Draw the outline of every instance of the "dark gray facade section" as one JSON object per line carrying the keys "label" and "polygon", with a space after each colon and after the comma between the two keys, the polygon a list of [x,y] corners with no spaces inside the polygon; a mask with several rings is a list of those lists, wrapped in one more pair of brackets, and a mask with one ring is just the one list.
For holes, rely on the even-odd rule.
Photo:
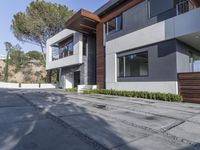
{"label": "dark gray facade section", "polygon": [[151,17],[158,16],[158,15],[167,11],[173,8],[174,6],[174,0],[149,0],[150,15]]}
{"label": "dark gray facade section", "polygon": [[87,67],[88,81],[89,85],[96,85],[96,35],[88,35],[88,44],[87,59],[88,62]]}
{"label": "dark gray facade section", "polygon": [[128,82],[133,81],[131,82],[137,81],[135,82],[142,81],[176,81],[177,79],[176,57],[176,40],[169,40],[171,41],[167,41],[159,43],[142,48],[133,50],[118,54],[118,56],[129,55],[127,54],[142,52],[148,51],[148,55],[149,71],[149,75],[146,77],[138,77],[122,78],[118,78],[118,82]]}
{"label": "dark gray facade section", "polygon": [[[106,38],[107,41],[114,39],[127,34],[141,29],[159,22],[170,18],[175,16],[176,14],[176,10],[172,4],[175,1],[173,0],[160,0],[165,4],[159,5],[160,2],[157,0],[159,2],[158,4],[154,2],[155,0],[152,2],[153,6],[151,6],[148,0],[145,0],[134,7],[126,11],[122,14],[123,18],[123,29],[120,31],[107,35]],[[151,18],[150,12],[151,14],[150,9],[151,11],[152,7],[154,8],[152,13],[156,16],[152,17]],[[153,1],[151,0],[150,0],[150,2]]]}
{"label": "dark gray facade section", "polygon": [[95,85],[96,83],[96,42],[95,35],[87,35],[87,45],[86,56],[83,56],[83,63],[81,71],[81,82],[82,80],[81,84],[86,85]]}

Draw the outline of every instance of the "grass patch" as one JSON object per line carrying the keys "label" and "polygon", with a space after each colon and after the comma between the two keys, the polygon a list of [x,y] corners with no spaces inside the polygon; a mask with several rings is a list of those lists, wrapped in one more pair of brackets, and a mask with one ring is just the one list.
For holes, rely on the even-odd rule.
{"label": "grass patch", "polygon": [[77,92],[79,90],[76,88],[68,88],[64,90],[67,92]]}
{"label": "grass patch", "polygon": [[168,93],[170,94],[161,93],[157,92],[158,93],[154,92],[144,92],[130,91],[126,91],[110,90],[102,89],[99,89],[95,90],[86,90],[82,93],[87,94],[102,94],[107,95],[122,96],[129,97],[140,98],[149,99],[158,100],[174,102],[181,102],[183,100],[181,96],[180,95],[172,94]]}

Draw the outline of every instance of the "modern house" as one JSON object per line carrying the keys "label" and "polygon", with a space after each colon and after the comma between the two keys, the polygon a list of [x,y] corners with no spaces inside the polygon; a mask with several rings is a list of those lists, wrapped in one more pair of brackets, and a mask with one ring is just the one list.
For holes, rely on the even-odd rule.
{"label": "modern house", "polygon": [[[96,66],[86,68],[93,72],[96,68],[96,73],[91,74],[91,76],[95,75],[96,80],[91,80],[100,88],[123,90],[148,91],[153,92],[173,93],[178,94],[180,90],[178,74],[183,73],[200,72],[200,4],[200,0],[110,0],[108,2],[93,13],[82,9],[69,19],[65,25],[68,30],[74,34],[92,36],[92,40],[90,44],[94,43],[91,51],[96,55],[96,59],[93,60]],[[70,56],[69,58],[61,59],[56,62],[52,61],[47,62],[47,69],[52,69],[58,67],[63,67],[76,65],[73,61],[75,56]],[[74,51],[79,51],[79,59],[77,59],[76,64],[83,64],[82,53],[81,38],[78,39],[81,41],[73,41],[80,46]],[[48,61],[51,52],[49,50],[49,55],[47,55]],[[49,40],[54,42],[55,37]],[[65,36],[69,35],[71,33],[66,33]],[[50,41],[47,45],[52,44]],[[58,37],[62,36],[56,35]]]}

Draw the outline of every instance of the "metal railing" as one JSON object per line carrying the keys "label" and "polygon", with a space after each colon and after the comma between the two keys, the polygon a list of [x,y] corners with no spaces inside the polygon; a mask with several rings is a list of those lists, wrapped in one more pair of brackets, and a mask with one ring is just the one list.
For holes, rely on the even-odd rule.
{"label": "metal railing", "polygon": [[176,5],[176,9],[177,15],[179,15],[187,12],[191,9],[190,4],[190,0],[179,0],[177,4]]}

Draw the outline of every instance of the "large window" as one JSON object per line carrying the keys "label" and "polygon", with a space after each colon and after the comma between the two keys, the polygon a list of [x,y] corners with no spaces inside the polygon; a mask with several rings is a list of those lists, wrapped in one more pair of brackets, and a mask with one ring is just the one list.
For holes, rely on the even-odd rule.
{"label": "large window", "polygon": [[118,77],[122,78],[127,77],[139,77],[148,76],[148,52],[144,52],[140,53],[132,54],[121,57],[118,58]]}
{"label": "large window", "polygon": [[119,16],[114,18],[106,23],[106,34],[108,35],[116,32],[122,30],[122,26],[123,22],[122,19],[122,15]]}

